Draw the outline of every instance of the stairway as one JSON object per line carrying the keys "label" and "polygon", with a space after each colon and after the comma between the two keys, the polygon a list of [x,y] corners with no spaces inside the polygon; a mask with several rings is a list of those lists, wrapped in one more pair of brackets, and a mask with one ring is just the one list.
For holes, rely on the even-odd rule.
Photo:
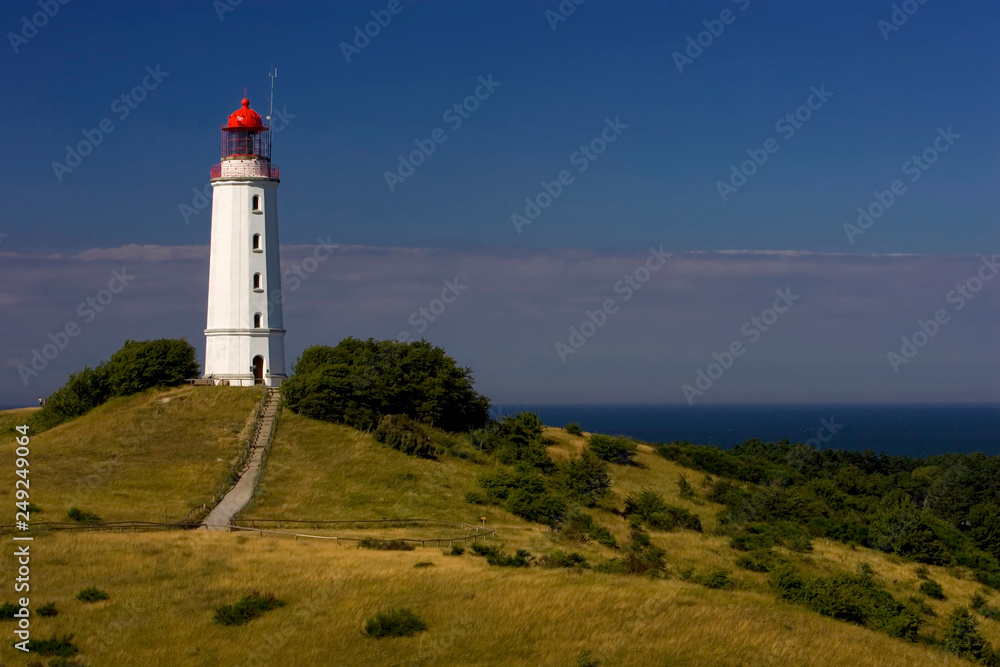
{"label": "stairway", "polygon": [[255,432],[251,453],[236,483],[201,523],[201,527],[210,530],[227,530],[231,519],[248,504],[252,497],[257,483],[264,452],[268,446],[273,422],[276,418],[280,403],[280,394],[277,389],[269,388],[267,401],[254,426]]}

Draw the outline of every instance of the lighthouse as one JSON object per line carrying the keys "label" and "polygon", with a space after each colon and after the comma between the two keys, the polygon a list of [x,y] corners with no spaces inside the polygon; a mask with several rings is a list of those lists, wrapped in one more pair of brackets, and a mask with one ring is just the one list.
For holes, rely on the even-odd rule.
{"label": "lighthouse", "polygon": [[271,144],[270,129],[244,98],[239,109],[232,113],[222,129],[221,163],[212,166],[211,179],[213,190],[205,365],[205,377],[214,383],[241,386],[263,385],[277,387],[286,379],[285,368],[277,205],[279,169],[271,164]]}

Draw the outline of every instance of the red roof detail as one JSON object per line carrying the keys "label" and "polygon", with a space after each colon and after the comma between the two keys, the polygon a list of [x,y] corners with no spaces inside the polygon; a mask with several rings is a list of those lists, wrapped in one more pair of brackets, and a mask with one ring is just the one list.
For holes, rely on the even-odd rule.
{"label": "red roof detail", "polygon": [[252,128],[264,129],[262,117],[256,112],[249,108],[249,100],[245,97],[241,103],[241,108],[234,112],[229,117],[228,124],[223,129]]}

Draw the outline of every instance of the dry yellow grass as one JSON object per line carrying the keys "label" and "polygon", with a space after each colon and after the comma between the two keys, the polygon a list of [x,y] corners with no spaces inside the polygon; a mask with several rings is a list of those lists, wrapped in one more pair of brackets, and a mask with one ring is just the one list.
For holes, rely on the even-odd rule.
{"label": "dry yellow grass", "polygon": [[[169,521],[178,521],[192,508],[202,503],[221,484],[242,448],[254,407],[262,395],[260,391],[223,387],[184,387],[162,392],[148,392],[135,396],[114,400],[73,421],[31,437],[31,501],[42,508],[43,513],[31,517],[36,520],[67,521],[66,512],[73,506],[96,514],[106,521],[130,520],[163,521],[165,509]],[[5,437],[0,447],[0,457],[13,463],[15,442]],[[13,508],[12,485],[0,487],[0,503]]]}
{"label": "dry yellow grass", "polygon": [[[659,581],[584,572],[494,569],[475,556],[445,557],[435,548],[411,552],[370,552],[319,542],[191,532],[167,534],[59,534],[42,537],[33,544],[33,601],[54,601],[61,615],[32,621],[37,636],[73,632],[84,662],[92,665],[193,667],[307,665],[572,665],[583,650],[589,650],[606,665],[862,665],[895,666],[968,664],[933,649],[904,642],[850,624],[829,620],[758,592],[714,591],[675,580]],[[364,620],[378,611],[395,606],[408,606],[427,622],[430,630],[415,637],[375,640],[360,635]],[[288,604],[242,627],[224,627],[212,623],[213,610],[254,590],[273,592]],[[109,592],[110,600],[86,606],[73,597],[86,586],[96,586]],[[14,565],[11,549],[0,551],[0,571],[11,572]],[[7,642],[0,644],[0,659],[14,665],[16,652]],[[415,562],[434,561],[434,567],[414,569]]]}

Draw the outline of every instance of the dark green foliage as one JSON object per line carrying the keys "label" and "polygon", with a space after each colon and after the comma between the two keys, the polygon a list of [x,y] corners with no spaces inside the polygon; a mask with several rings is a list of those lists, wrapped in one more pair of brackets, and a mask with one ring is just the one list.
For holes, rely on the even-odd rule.
{"label": "dark green foliage", "polygon": [[498,470],[480,475],[478,481],[485,492],[487,501],[499,504],[512,513],[527,520],[552,525],[559,523],[563,518],[567,509],[567,503],[561,498],[548,491],[544,479],[537,473],[524,470],[516,470],[498,469]]}
{"label": "dark green foliage", "polygon": [[551,554],[544,555],[537,559],[537,564],[542,567],[549,568],[572,568],[576,567],[583,568],[588,568],[590,567],[585,556],[575,552],[567,554],[559,549]]}
{"label": "dark green foliage", "polygon": [[944,600],[945,596],[943,588],[938,582],[932,580],[928,580],[921,583],[919,587],[920,592],[930,598],[940,600]]}
{"label": "dark green foliage", "polygon": [[487,500],[485,496],[475,491],[470,491],[465,494],[464,498],[466,502],[471,504],[482,505],[487,504]]}
{"label": "dark green foliage", "polygon": [[229,626],[245,624],[269,611],[285,606],[285,602],[277,598],[272,594],[262,594],[255,591],[231,605],[223,605],[216,610],[213,620],[217,623]]}
{"label": "dark green foliage", "polygon": [[600,663],[598,659],[592,655],[590,651],[585,650],[577,657],[577,667],[600,667]]}
{"label": "dark green foliage", "polygon": [[983,616],[996,622],[1000,623],[1000,609],[986,605],[984,605],[976,609]]}
{"label": "dark green foliage", "polygon": [[473,391],[472,369],[460,367],[440,348],[423,341],[409,343],[346,338],[335,347],[317,346],[307,348],[294,366],[294,373],[282,386],[282,397],[294,412],[316,419],[345,423],[360,429],[372,429],[383,415],[404,414],[412,419],[451,432],[463,432],[483,427],[488,421],[489,399]]}
{"label": "dark green foliage", "polygon": [[108,593],[102,590],[93,587],[89,587],[82,590],[77,594],[76,598],[81,601],[87,603],[92,603],[109,599]]}
{"label": "dark green foliage", "polygon": [[708,572],[697,578],[697,582],[708,588],[717,589],[727,589],[732,587],[732,583],[729,578],[729,570],[725,569],[717,569]]}
{"label": "dark green foliage", "polygon": [[528,567],[534,558],[527,550],[520,549],[513,555],[506,554],[498,547],[488,545],[484,543],[473,543],[472,549],[475,554],[486,558],[488,564],[503,567]]}
{"label": "dark green foliage", "polygon": [[376,638],[411,636],[427,629],[427,624],[423,621],[411,610],[404,608],[399,608],[377,613],[366,621],[364,628],[364,634],[369,637]]}
{"label": "dark green foliage", "polygon": [[430,436],[425,426],[403,414],[383,416],[373,434],[375,440],[407,454],[427,458],[434,458],[434,451]]}
{"label": "dark green foliage", "polygon": [[585,541],[589,538],[605,546],[613,548],[617,547],[615,537],[602,526],[593,521],[592,517],[584,512],[577,509],[569,510],[560,527],[560,532],[568,538],[581,541]]}
{"label": "dark green foliage", "polygon": [[947,556],[946,550],[926,521],[922,512],[916,507],[908,494],[904,491],[898,489],[891,492],[876,509],[870,527],[870,547],[908,557],[921,562],[932,564],[942,564],[946,562]]}
{"label": "dark green foliage", "polygon": [[463,546],[457,545],[452,545],[449,552],[445,555],[456,556],[460,556],[464,554],[465,550]]}
{"label": "dark green foliage", "polygon": [[737,567],[750,571],[766,573],[770,572],[778,566],[787,563],[787,560],[770,549],[760,549],[751,551],[738,557],[735,563]]}
{"label": "dark green foliage", "polygon": [[[49,661],[48,667],[86,667],[85,664],[74,659],[62,657],[56,657]],[[41,665],[42,663],[38,662],[33,664]],[[28,667],[31,667],[30,662]]]}
{"label": "dark green foliage", "polygon": [[600,459],[612,463],[624,465],[631,464],[633,458],[637,452],[638,446],[634,439],[624,436],[612,436],[601,434],[592,434],[588,439],[588,446]]}
{"label": "dark green foliage", "polygon": [[919,611],[900,603],[888,592],[879,586],[870,567],[860,567],[857,575],[843,574],[832,577],[800,576],[792,565],[784,564],[774,568],[771,573],[771,582],[782,597],[802,604],[823,615],[857,624],[911,641],[916,640],[921,621]]}
{"label": "dark green foliage", "polygon": [[611,484],[607,463],[599,458],[590,449],[584,449],[581,455],[557,466],[557,471],[555,475],[555,484],[562,492],[564,496],[587,507],[592,507],[598,499],[606,494]]}
{"label": "dark green foliage", "polygon": [[680,474],[678,482],[679,486],[679,494],[681,498],[690,499],[695,498],[695,492],[683,474]]}
{"label": "dark green foliage", "polygon": [[978,632],[978,625],[975,619],[965,607],[957,607],[947,618],[943,636],[943,643],[946,650],[963,658],[989,665],[996,665],[996,659],[992,652],[992,648],[988,641],[981,637]]}
{"label": "dark green foliage", "polygon": [[979,548],[990,554],[995,558],[1000,559],[1000,506],[993,503],[980,503],[971,508],[968,515],[969,529],[969,534]]}
{"label": "dark green foliage", "polygon": [[672,530],[678,528],[684,528],[699,531],[703,529],[698,516],[683,508],[667,504],[659,494],[651,490],[643,490],[636,496],[626,496],[624,512],[628,518],[637,520],[654,529],[665,530]]}
{"label": "dark green foliage", "polygon": [[436,564],[430,561],[421,561],[414,564],[414,568],[421,568],[432,567]]}
{"label": "dark green foliage", "polygon": [[358,542],[358,547],[364,549],[388,551],[411,551],[415,549],[415,546],[401,539],[395,540],[381,540],[377,538],[364,538]]}
{"label": "dark green foliage", "polygon": [[0,620],[12,620],[16,618],[15,614],[22,608],[19,605],[11,603],[5,603],[0,606]]}
{"label": "dark green foliage", "polygon": [[583,432],[581,426],[576,422],[569,422],[564,428],[565,432],[571,435],[579,436],[583,436]]}
{"label": "dark green foliage", "polygon": [[33,432],[40,432],[81,415],[115,397],[129,395],[155,387],[166,387],[179,385],[186,379],[198,376],[200,368],[196,361],[194,348],[185,340],[162,339],[142,342],[127,340],[121,349],[95,369],[87,367],[77,373],[71,374],[66,384],[48,397],[43,408],[34,413],[28,420]]}
{"label": "dark green foliage", "polygon": [[36,613],[41,617],[53,617],[58,615],[58,612],[55,606],[55,604],[50,602],[42,605],[38,608]]}
{"label": "dark green foliage", "polygon": [[921,579],[928,580],[929,578],[929,570],[926,566],[920,565],[915,568],[914,572],[917,577]]}
{"label": "dark green foliage", "polygon": [[89,524],[95,524],[100,522],[100,517],[96,514],[73,507],[68,511],[67,515],[70,520],[75,522]]}
{"label": "dark green foliage", "polygon": [[79,653],[79,648],[72,643],[73,634],[68,634],[64,635],[55,635],[46,639],[31,639],[28,644],[29,651],[43,656],[56,656],[64,658],[70,657]]}
{"label": "dark green foliage", "polygon": [[614,558],[595,567],[594,571],[613,574],[637,574],[661,576],[665,568],[666,552],[661,548],[652,545],[649,535],[638,531],[632,531],[632,540],[623,558]]}

